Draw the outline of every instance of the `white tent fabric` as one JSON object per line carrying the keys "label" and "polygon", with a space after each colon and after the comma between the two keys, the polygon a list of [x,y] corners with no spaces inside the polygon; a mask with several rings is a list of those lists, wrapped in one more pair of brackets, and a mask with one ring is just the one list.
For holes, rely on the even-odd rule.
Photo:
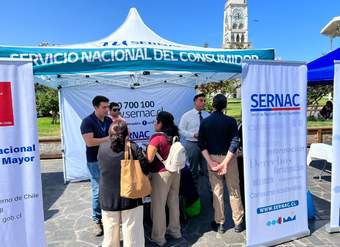
{"label": "white tent fabric", "polygon": [[192,49],[194,50],[201,49],[200,47],[185,45],[176,43],[165,39],[161,37],[149,28],[144,22],[141,18],[138,12],[135,8],[131,8],[127,17],[123,24],[114,32],[106,38],[101,39],[97,41],[87,43],[77,44],[66,46],[69,47],[78,48],[107,47],[127,46],[136,47],[151,47],[155,46],[162,48],[171,47],[175,47],[181,49]]}
{"label": "white tent fabric", "polygon": [[[127,121],[135,139],[139,140],[148,138],[153,129],[153,120],[160,109],[171,111],[175,116],[177,124],[182,113],[192,108],[192,98],[195,92],[195,86],[208,82],[217,82],[232,78],[236,78],[241,71],[241,62],[245,59],[274,59],[274,49],[256,50],[230,50],[198,47],[180,44],[162,38],[153,31],[143,22],[136,9],[132,8],[124,22],[117,30],[107,37],[97,41],[80,44],[40,47],[26,47],[0,46],[0,57],[23,58],[28,58],[32,59],[35,78],[35,82],[59,89],[63,136],[63,142],[65,153],[64,161],[65,181],[71,181],[83,179],[88,177],[85,159],[84,144],[79,131],[80,121],[93,110],[89,99],[98,94],[106,95],[111,100],[117,101],[127,106],[122,111],[138,117],[127,117]],[[141,107],[148,104],[153,106],[146,109],[129,109],[130,102]]]}

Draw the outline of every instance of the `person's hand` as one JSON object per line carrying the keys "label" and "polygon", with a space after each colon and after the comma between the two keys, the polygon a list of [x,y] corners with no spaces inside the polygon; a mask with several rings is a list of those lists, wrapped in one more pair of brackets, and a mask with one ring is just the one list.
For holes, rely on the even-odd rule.
{"label": "person's hand", "polygon": [[227,172],[227,165],[223,163],[222,163],[217,167],[219,168],[217,172],[219,176],[220,175],[225,175]]}
{"label": "person's hand", "polygon": [[210,161],[209,163],[208,161],[208,165],[211,170],[215,172],[219,170],[218,169],[219,163],[218,163],[214,161]]}

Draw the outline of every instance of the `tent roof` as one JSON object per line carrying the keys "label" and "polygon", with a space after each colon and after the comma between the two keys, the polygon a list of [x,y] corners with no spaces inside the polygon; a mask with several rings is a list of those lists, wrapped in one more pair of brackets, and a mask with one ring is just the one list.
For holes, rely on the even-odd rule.
{"label": "tent roof", "polygon": [[[106,38],[91,42],[79,44],[37,47],[0,46],[0,57],[31,58],[33,62],[33,69],[37,82],[53,87],[64,86],[70,86],[93,83],[108,83],[128,87],[137,84],[144,86],[167,82],[181,83],[185,85],[195,85],[209,81],[219,81],[225,79],[233,78],[241,72],[241,61],[247,59],[273,60],[275,58],[274,49],[251,50],[229,50],[217,48],[206,48],[181,44],[170,41],[161,37],[145,25],[135,8],[131,8],[124,22],[118,29]],[[167,75],[168,79],[164,79]]]}
{"label": "tent roof", "polygon": [[336,60],[340,60],[340,48],[337,49],[311,62],[307,64],[308,70],[308,81],[309,85],[322,85],[333,84],[334,74],[334,61]]}
{"label": "tent roof", "polygon": [[321,31],[320,33],[327,36],[334,37],[339,37],[340,35],[340,16],[336,17],[334,17]]}
{"label": "tent roof", "polygon": [[163,38],[156,33],[147,26],[142,19],[138,12],[136,8],[131,8],[125,20],[122,25],[117,28],[114,32],[105,38],[96,41],[85,43],[69,45],[59,47],[82,48],[105,47],[153,47],[157,46],[157,48],[171,48],[191,50],[221,51],[225,51],[225,49],[215,48],[207,48],[188,45],[181,44],[173,42]]}
{"label": "tent roof", "polygon": [[[198,47],[179,44],[165,39],[161,37],[148,27],[144,22],[135,8],[131,8],[128,15],[122,25],[116,30],[111,34],[105,38],[96,41],[85,43],[70,45],[66,47],[82,48],[101,47],[107,47],[128,46],[132,45],[136,47],[142,46],[144,47],[152,44],[147,44],[148,41],[152,41],[154,43],[158,43],[157,46],[172,47],[187,49],[197,49]],[[134,42],[134,44],[128,44],[129,41],[138,41],[141,43]],[[60,47],[65,47],[64,45]]]}

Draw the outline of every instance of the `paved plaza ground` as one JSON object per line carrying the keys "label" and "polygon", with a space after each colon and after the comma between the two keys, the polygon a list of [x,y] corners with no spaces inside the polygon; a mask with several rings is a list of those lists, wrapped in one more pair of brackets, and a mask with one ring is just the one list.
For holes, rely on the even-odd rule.
{"label": "paved plaza ground", "polygon": [[[44,200],[45,226],[46,236],[48,246],[79,247],[96,246],[100,246],[102,241],[102,237],[95,237],[92,232],[91,209],[90,182],[85,182],[71,183],[64,185],[63,181],[62,164],[62,160],[47,160],[42,162],[42,181]],[[194,246],[198,247],[209,246],[215,247],[224,246],[245,246],[245,231],[240,234],[235,233],[233,229],[233,224],[229,216],[226,223],[227,232],[221,235],[211,230],[210,223],[213,217],[213,211],[209,196],[207,179],[203,176],[200,185],[200,189],[203,211],[201,216],[191,220],[182,227],[183,238],[179,240],[168,239],[168,244],[165,246]],[[331,193],[330,192],[330,173],[325,171],[320,182],[318,178],[321,167],[321,162],[314,162],[308,169],[308,174],[309,190],[312,192],[316,209],[316,219],[309,222],[310,236],[279,245],[280,246],[340,246],[340,233],[328,234],[325,229],[325,225],[329,222]],[[150,240],[150,227],[145,227],[146,242],[146,246],[156,246]],[[227,215],[230,215],[230,209],[227,202]]]}

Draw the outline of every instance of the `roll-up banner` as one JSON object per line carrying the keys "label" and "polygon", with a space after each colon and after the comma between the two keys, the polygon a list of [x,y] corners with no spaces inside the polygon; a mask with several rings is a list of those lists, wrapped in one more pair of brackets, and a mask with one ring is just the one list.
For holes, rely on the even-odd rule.
{"label": "roll-up banner", "polygon": [[304,63],[273,61],[248,61],[242,64],[242,116],[244,144],[243,144],[245,175],[247,246],[269,246],[309,235],[307,215],[307,202],[306,197],[307,193],[306,176],[306,105],[307,83],[307,69]]}
{"label": "roll-up banner", "polygon": [[6,247],[20,246],[21,247],[40,247],[45,246],[44,225],[39,150],[39,145],[37,131],[37,116],[35,102],[32,61],[13,59],[0,59],[0,245]]}
{"label": "roll-up banner", "polygon": [[336,61],[334,67],[334,91],[333,114],[333,138],[332,142],[333,150],[332,176],[331,189],[331,209],[330,224],[325,228],[330,232],[340,232],[340,168],[340,159],[339,155],[340,151],[340,108],[339,104],[340,92],[340,61]]}

